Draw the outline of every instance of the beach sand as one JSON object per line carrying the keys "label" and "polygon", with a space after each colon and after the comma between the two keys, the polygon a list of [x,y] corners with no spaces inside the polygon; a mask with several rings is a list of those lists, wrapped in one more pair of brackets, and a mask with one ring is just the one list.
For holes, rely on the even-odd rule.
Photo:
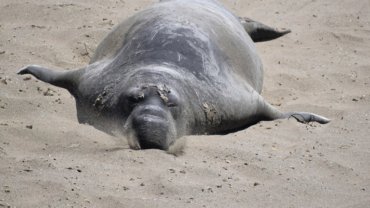
{"label": "beach sand", "polygon": [[98,44],[114,25],[155,1],[91,0],[44,0],[0,0],[0,207],[138,207],[293,207],[334,207],[363,208],[370,207],[370,4],[367,0],[346,0],[335,2],[328,0],[280,0],[222,0],[236,15],[249,17],[275,27],[292,29],[292,33],[277,40],[256,44],[264,64],[265,76],[263,95],[270,103],[283,111],[305,111],[314,112],[332,119],[328,125],[298,123],[292,119],[260,123],[243,131],[223,136],[192,136],[185,138],[187,142],[183,156],[174,156],[158,150],[135,151],[129,149],[125,141],[107,135],[89,126],[78,124],[74,99],[67,91],[41,82],[30,76],[19,76],[15,73],[25,65],[36,64],[58,69],[72,69],[85,66]]}

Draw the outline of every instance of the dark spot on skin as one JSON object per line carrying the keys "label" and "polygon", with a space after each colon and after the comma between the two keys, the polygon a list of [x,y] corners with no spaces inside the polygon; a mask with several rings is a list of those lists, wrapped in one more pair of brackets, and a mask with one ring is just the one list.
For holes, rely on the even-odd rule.
{"label": "dark spot on skin", "polygon": [[214,126],[219,125],[221,122],[221,120],[215,107],[213,104],[209,104],[205,102],[205,103],[202,104],[203,110],[205,114],[206,118],[206,121],[210,124]]}

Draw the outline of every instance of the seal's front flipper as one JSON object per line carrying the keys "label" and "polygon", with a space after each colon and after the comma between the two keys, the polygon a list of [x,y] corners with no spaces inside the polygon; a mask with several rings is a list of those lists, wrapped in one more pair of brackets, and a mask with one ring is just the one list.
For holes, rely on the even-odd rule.
{"label": "seal's front flipper", "polygon": [[76,88],[77,81],[79,77],[79,70],[73,71],[56,71],[36,65],[30,65],[21,69],[17,74],[22,75],[26,74],[30,74],[34,76],[38,79],[44,82],[60,87],[64,88],[70,91],[74,91],[72,90]]}
{"label": "seal's front flipper", "polygon": [[284,118],[288,118],[288,119],[292,117],[296,119],[297,121],[302,123],[317,122],[321,124],[325,124],[330,122],[330,119],[326,118],[322,116],[307,112],[291,112],[289,113],[285,113],[283,117]]}
{"label": "seal's front flipper", "polygon": [[261,23],[248,18],[242,18],[240,17],[239,19],[241,23],[246,31],[250,36],[254,42],[258,42],[269,41],[280,37],[291,32],[291,30],[278,30],[270,27]]}

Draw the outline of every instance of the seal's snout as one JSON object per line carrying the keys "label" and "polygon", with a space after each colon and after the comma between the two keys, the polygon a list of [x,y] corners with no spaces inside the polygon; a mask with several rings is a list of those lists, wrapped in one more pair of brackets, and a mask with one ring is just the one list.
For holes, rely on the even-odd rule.
{"label": "seal's snout", "polygon": [[179,103],[178,95],[176,91],[171,91],[165,84],[147,84],[147,85],[131,87],[123,95],[125,101],[124,103],[129,105],[130,115],[127,121],[126,129],[130,129],[133,146],[131,145],[132,148],[143,149],[155,149],[168,150],[176,138],[177,132],[175,123],[179,113],[178,112],[180,108]]}
{"label": "seal's snout", "polygon": [[144,105],[146,106],[141,106],[133,112],[132,119],[132,129],[134,130],[137,140],[140,145],[141,149],[156,149],[167,150],[172,142],[173,138],[173,122],[171,122],[171,119],[166,111],[160,107],[155,105]]}

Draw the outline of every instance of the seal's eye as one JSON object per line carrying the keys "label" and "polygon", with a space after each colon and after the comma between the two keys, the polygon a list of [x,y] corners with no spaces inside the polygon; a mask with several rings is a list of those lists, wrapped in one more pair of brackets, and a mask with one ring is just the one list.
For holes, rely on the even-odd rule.
{"label": "seal's eye", "polygon": [[143,92],[139,92],[141,93],[131,93],[128,97],[129,101],[133,103],[138,103],[144,100],[145,96]]}
{"label": "seal's eye", "polygon": [[171,102],[167,103],[167,106],[170,107],[176,107],[178,105],[174,103],[169,103]]}
{"label": "seal's eye", "polygon": [[168,107],[174,107],[178,106],[179,100],[178,102],[178,97],[173,93],[168,93],[168,102],[166,103]]}

